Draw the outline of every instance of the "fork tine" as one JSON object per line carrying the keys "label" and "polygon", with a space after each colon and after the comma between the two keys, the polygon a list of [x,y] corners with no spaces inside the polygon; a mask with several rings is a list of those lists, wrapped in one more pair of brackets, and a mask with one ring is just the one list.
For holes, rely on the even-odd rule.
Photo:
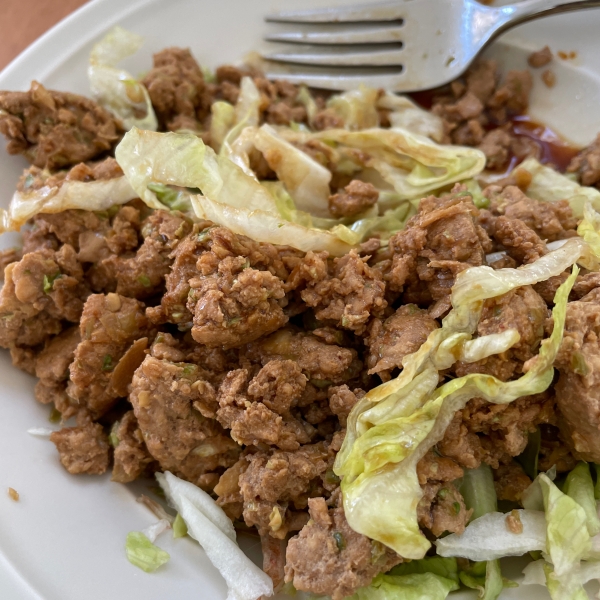
{"label": "fork tine", "polygon": [[378,4],[367,4],[341,7],[331,7],[308,10],[292,11],[282,11],[268,15],[265,20],[273,22],[308,23],[356,22],[402,20],[404,12],[403,7],[404,2],[395,1]]}
{"label": "fork tine", "polygon": [[401,39],[402,33],[402,27],[364,28],[366,29],[343,31],[339,32],[291,31],[281,32],[270,34],[264,37],[266,41],[306,44],[324,45],[347,44],[399,43]]}
{"label": "fork tine", "polygon": [[[321,73],[297,71],[273,72],[266,72],[266,77],[271,80],[283,79],[292,83],[301,84],[317,88],[335,90],[343,90],[356,89],[363,85],[370,87],[377,88],[394,89],[398,90],[402,88],[402,83],[406,78],[404,73],[401,73],[389,71],[376,74],[361,73],[343,74],[337,70],[337,72],[324,74]],[[414,89],[414,85],[408,89]]]}
{"label": "fork tine", "polygon": [[396,48],[389,50],[379,50],[351,51],[345,50],[322,52],[283,52],[263,53],[262,57],[267,60],[289,63],[322,66],[342,66],[346,67],[355,66],[402,66],[402,48]]}

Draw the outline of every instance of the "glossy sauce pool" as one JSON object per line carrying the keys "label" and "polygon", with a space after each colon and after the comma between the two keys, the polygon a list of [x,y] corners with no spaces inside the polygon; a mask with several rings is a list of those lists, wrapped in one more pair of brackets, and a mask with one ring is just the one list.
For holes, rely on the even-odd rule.
{"label": "glossy sauce pool", "polygon": [[[537,122],[527,115],[520,115],[512,118],[510,131],[517,137],[525,137],[534,142],[539,148],[538,160],[544,164],[551,164],[561,172],[565,172],[570,162],[578,153],[581,149],[566,141],[550,128],[541,123]],[[410,94],[415,102],[427,110],[431,110],[434,96],[438,94],[440,90],[429,90]],[[503,171],[510,172],[520,161],[514,155]]]}

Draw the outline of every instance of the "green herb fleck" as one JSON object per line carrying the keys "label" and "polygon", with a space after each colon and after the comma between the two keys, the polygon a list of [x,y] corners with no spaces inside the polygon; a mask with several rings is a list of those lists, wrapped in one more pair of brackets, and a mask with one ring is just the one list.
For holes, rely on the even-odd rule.
{"label": "green herb fleck", "polygon": [[117,421],[112,425],[108,439],[109,443],[113,448],[117,448],[119,444],[119,439],[117,433],[120,423],[121,422]]}
{"label": "green herb fleck", "polygon": [[574,352],[571,356],[571,367],[574,372],[579,375],[584,377],[589,374],[589,368],[584,356],[581,352]]}
{"label": "green herb fleck", "polygon": [[310,382],[311,383],[316,387],[320,389],[322,389],[328,387],[332,385],[332,381],[331,380],[323,379],[311,379]]}
{"label": "green herb fleck", "polygon": [[183,537],[187,535],[188,531],[187,526],[185,522],[179,513],[177,513],[176,517],[172,526],[173,532],[173,538],[175,539]]}
{"label": "green herb fleck", "polygon": [[326,483],[331,485],[335,485],[340,483],[340,478],[335,473],[332,469],[327,469],[326,473],[324,478]]}
{"label": "green herb fleck", "polygon": [[343,535],[339,532],[335,532],[334,531],[333,536],[336,542],[337,547],[340,552],[344,550],[346,546],[346,542]]}
{"label": "green herb fleck", "polygon": [[151,287],[151,282],[148,276],[144,274],[138,277],[137,280],[140,284],[147,288]]}
{"label": "green herb fleck", "polygon": [[43,280],[43,290],[46,295],[52,291],[55,280],[61,277],[63,275],[59,272],[53,275],[44,275]]}
{"label": "green herb fleck", "polygon": [[183,368],[182,374],[185,376],[194,374],[197,370],[197,365],[191,364],[186,364]]}
{"label": "green herb fleck", "polygon": [[102,370],[104,372],[112,371],[115,365],[113,364],[113,360],[112,356],[108,355],[105,355],[103,359]]}
{"label": "green herb fleck", "polygon": [[241,317],[239,316],[235,316],[237,317],[233,317],[224,322],[226,327],[230,327],[234,326],[241,321]]}
{"label": "green herb fleck", "polygon": [[452,505],[453,510],[455,514],[456,515],[458,515],[460,513],[461,507],[459,502],[454,502]]}
{"label": "green herb fleck", "polygon": [[447,488],[443,488],[439,490],[437,494],[438,497],[443,500],[447,496],[449,492]]}
{"label": "green herb fleck", "polygon": [[60,411],[59,411],[54,407],[53,407],[50,412],[48,419],[51,423],[57,423],[61,421],[62,415]]}
{"label": "green herb fleck", "polygon": [[187,194],[173,189],[163,184],[155,183],[149,183],[147,188],[155,194],[161,203],[162,203],[172,210],[186,211],[190,209],[189,201]]}

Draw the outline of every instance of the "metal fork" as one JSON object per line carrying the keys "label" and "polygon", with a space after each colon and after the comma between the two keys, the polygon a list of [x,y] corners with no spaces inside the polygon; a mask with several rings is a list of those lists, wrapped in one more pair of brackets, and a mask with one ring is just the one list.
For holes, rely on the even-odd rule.
{"label": "metal fork", "polygon": [[[362,84],[404,92],[428,89],[448,83],[464,73],[484,47],[500,34],[515,26],[540,17],[576,10],[600,6],[600,0],[529,0],[498,7],[486,6],[473,0],[396,0],[353,6],[277,12],[266,17],[266,21],[299,24],[300,28],[269,34],[267,41],[300,45],[296,51],[263,52],[262,57],[268,61],[267,75],[272,78],[284,78],[293,82],[329,89],[353,89]],[[273,68],[275,63],[285,64],[285,68]]]}

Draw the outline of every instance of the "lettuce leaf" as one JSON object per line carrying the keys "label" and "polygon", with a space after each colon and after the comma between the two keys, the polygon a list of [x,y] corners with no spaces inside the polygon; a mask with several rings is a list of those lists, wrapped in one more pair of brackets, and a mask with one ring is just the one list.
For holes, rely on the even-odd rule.
{"label": "lettuce leaf", "polygon": [[557,292],[553,311],[554,327],[552,335],[542,342],[539,354],[526,364],[527,373],[517,380],[502,382],[489,375],[473,374],[452,380],[436,389],[438,375],[437,352],[443,342],[454,338],[457,350],[464,341],[475,332],[484,300],[507,292],[514,288],[544,280],[573,264],[584,250],[584,244],[575,238],[537,261],[518,269],[503,269],[495,271],[488,267],[475,267],[460,273],[452,292],[452,310],[444,320],[442,328],[435,330],[417,351],[405,358],[403,371],[397,378],[372,390],[355,405],[349,417],[346,436],[333,468],[340,478],[346,518],[353,529],[387,545],[406,558],[421,559],[430,545],[418,528],[416,509],[422,494],[416,473],[416,463],[443,435],[456,410],[461,409],[472,397],[480,397],[494,403],[508,403],[519,397],[541,392],[549,386],[554,376],[553,364],[563,333],[568,295],[578,272],[577,267]]}
{"label": "lettuce leaf", "polygon": [[234,106],[227,102],[218,100],[211,105],[211,112],[210,135],[211,144],[215,151],[219,152],[228,133],[235,124],[235,110]]}
{"label": "lettuce leaf", "polygon": [[361,85],[358,89],[352,90],[332,96],[327,103],[327,107],[331,109],[343,119],[345,128],[349,130],[354,131],[377,127],[379,126],[379,116],[376,105],[379,96],[379,92],[376,88],[371,88]]}
{"label": "lettuce leaf", "polygon": [[284,185],[298,209],[322,217],[329,217],[328,201],[330,190],[331,172],[308,155],[280,137],[270,125],[265,124],[258,129],[253,141],[254,145],[263,155],[268,164],[276,173],[278,178]]}
{"label": "lettuce leaf", "polygon": [[585,204],[589,202],[596,210],[600,210],[600,191],[595,188],[582,186],[572,179],[558,172],[551,167],[542,164],[534,158],[529,158],[520,164],[518,168],[529,172],[532,176],[531,182],[527,189],[527,195],[532,198],[543,201],[555,202],[564,199],[568,201],[576,218],[582,218]]}
{"label": "lettuce leaf", "polygon": [[418,573],[432,573],[441,577],[452,580],[459,584],[458,566],[456,559],[452,557],[445,558],[437,556],[430,556],[422,559],[402,563],[392,568],[387,575],[400,576]]}
{"label": "lettuce leaf", "polygon": [[430,192],[453,183],[474,177],[481,172],[485,164],[485,155],[477,149],[457,146],[440,145],[425,137],[400,128],[388,129],[372,128],[359,131],[350,131],[342,129],[331,129],[319,132],[309,133],[297,132],[287,129],[280,130],[280,135],[289,141],[307,142],[312,139],[318,139],[337,146],[360,150],[367,158],[366,167],[374,169],[384,181],[391,185],[401,199],[419,199]]}
{"label": "lettuce leaf", "polygon": [[600,259],[600,214],[592,207],[591,203],[586,203],[583,210],[583,218],[578,227],[577,231],[579,236],[583,238],[587,242],[596,258]]}
{"label": "lettuce leaf", "polygon": [[277,210],[273,199],[266,189],[255,180],[244,173],[241,168],[228,159],[218,155],[199,138],[192,134],[170,133],[157,133],[133,128],[126,133],[116,150],[115,156],[131,185],[139,195],[151,208],[164,209],[165,207],[148,187],[151,182],[190,188],[198,188],[213,201],[239,208],[256,209],[276,214]]}
{"label": "lettuce leaf", "polygon": [[144,571],[148,573],[153,572],[170,560],[170,555],[165,551],[153,544],[144,533],[134,531],[127,535],[125,548],[126,556],[131,563]]}
{"label": "lettuce leaf", "polygon": [[589,535],[592,537],[600,533],[600,520],[597,513],[596,502],[594,496],[594,486],[588,464],[584,462],[579,462],[573,470],[568,474],[563,488],[563,492],[578,503],[584,509],[586,516],[586,523]]}
{"label": "lettuce leaf", "polygon": [[590,537],[586,525],[587,519],[585,510],[574,500],[562,492],[558,488],[543,472],[538,478],[542,489],[547,525],[547,546],[546,550],[549,560],[552,564],[545,567],[547,585],[553,600],[573,600],[587,597],[582,585],[580,577],[581,560],[591,549]]}
{"label": "lettuce leaf", "polygon": [[435,574],[431,572],[415,573],[400,576],[378,575],[369,586],[361,588],[348,600],[391,600],[395,598],[406,600],[445,600],[450,592],[456,590],[460,587],[456,581]]}
{"label": "lettuce leaf", "polygon": [[88,75],[91,91],[96,101],[122,121],[124,127],[127,131],[134,126],[144,129],[156,131],[158,124],[149,95],[144,85],[133,77],[126,71],[118,68],[116,64],[137,51],[143,43],[143,37],[116,26],[99,42],[92,49],[89,60]]}
{"label": "lettuce leaf", "polygon": [[472,521],[466,528],[463,534],[451,534],[443,538],[437,539],[435,543],[439,556],[457,556],[476,561],[491,561],[508,556],[520,556],[532,551],[545,551],[547,539],[546,528],[546,520],[543,512],[523,509],[518,509],[518,513],[523,527],[523,532],[518,534],[509,530],[506,525],[506,514],[498,512],[490,512]]}
{"label": "lettuce leaf", "polygon": [[30,218],[40,213],[50,214],[72,209],[78,209],[92,211],[104,211],[113,206],[124,204],[139,196],[124,176],[112,179],[87,182],[77,181],[65,181],[56,187],[45,186],[36,190],[22,192],[16,191],[12,198],[8,209],[0,209],[0,233],[7,231],[18,231]]}
{"label": "lettuce leaf", "polygon": [[273,592],[273,581],[244,554],[237,544],[235,531],[230,520],[216,503],[208,494],[192,484],[180,479],[168,472],[157,474],[157,478],[169,501],[178,511],[187,526],[188,534],[202,546],[211,562],[219,571],[227,583],[229,589],[228,600],[255,600],[263,596],[271,596]]}
{"label": "lettuce leaf", "polygon": [[387,91],[377,99],[377,107],[389,111],[388,116],[392,128],[404,129],[417,134],[428,137],[439,143],[443,140],[444,131],[443,120],[437,115],[420,107],[407,97],[398,95]]}
{"label": "lettuce leaf", "polygon": [[206,196],[192,196],[191,201],[197,216],[210,220],[217,224],[227,227],[236,233],[250,237],[256,241],[282,245],[288,245],[303,251],[327,251],[333,256],[341,256],[349,251],[353,247],[332,232],[314,228],[309,228],[287,221],[275,214],[261,210],[250,210],[216,202]]}

